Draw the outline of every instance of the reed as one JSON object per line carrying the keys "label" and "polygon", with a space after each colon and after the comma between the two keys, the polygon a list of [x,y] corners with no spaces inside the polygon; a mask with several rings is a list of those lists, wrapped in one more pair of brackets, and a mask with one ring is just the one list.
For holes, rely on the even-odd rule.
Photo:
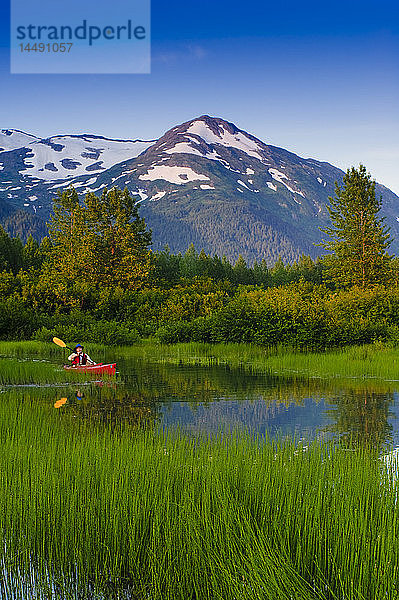
{"label": "reed", "polygon": [[4,572],[1,587],[12,578],[15,596],[6,596],[6,590],[0,588],[0,597],[27,598],[22,591],[33,572],[36,598],[50,598],[55,585],[56,597],[91,598],[129,598],[135,600],[245,600],[249,599],[286,600],[293,598],[329,600],[397,599],[398,593],[398,543],[399,515],[396,502],[396,492],[375,453],[364,450],[350,452],[331,446],[298,446],[288,441],[273,442],[237,435],[190,439],[178,431],[165,433],[129,428],[97,429],[82,422],[68,420],[48,406],[34,408],[12,394],[4,394],[0,406],[0,507]]}
{"label": "reed", "polygon": [[87,380],[88,376],[82,373],[66,371],[61,366],[44,360],[36,359],[14,359],[0,358],[0,385],[5,386],[23,386],[32,385],[36,386],[52,384],[58,384],[70,382],[76,380],[82,381]]}
{"label": "reed", "polygon": [[256,371],[279,374],[296,374],[314,377],[337,378],[374,378],[399,381],[399,350],[390,346],[377,343],[323,352],[299,352],[286,347],[265,348],[249,344],[224,344],[182,343],[171,345],[156,344],[151,341],[134,346],[117,348],[119,356],[143,358],[148,361],[165,362],[176,364],[207,365],[226,365]]}
{"label": "reed", "polygon": [[[378,343],[323,352],[299,352],[283,346],[270,348],[265,348],[250,344],[208,344],[193,342],[170,345],[160,344],[151,340],[145,340],[133,346],[106,347],[96,344],[90,344],[90,353],[100,361],[106,362],[131,358],[162,363],[196,365],[227,365],[247,370],[278,374],[296,374],[310,377],[337,378],[371,378],[399,381],[399,349]],[[25,358],[40,357],[59,365],[65,360],[65,355],[56,345],[38,342],[27,341],[25,342],[0,342],[0,357],[10,357]]]}
{"label": "reed", "polygon": [[15,357],[31,356],[35,357],[40,356],[53,356],[51,355],[62,357],[62,353],[60,353],[60,349],[53,344],[51,344],[35,341],[25,340],[27,341],[0,341],[0,356]]}

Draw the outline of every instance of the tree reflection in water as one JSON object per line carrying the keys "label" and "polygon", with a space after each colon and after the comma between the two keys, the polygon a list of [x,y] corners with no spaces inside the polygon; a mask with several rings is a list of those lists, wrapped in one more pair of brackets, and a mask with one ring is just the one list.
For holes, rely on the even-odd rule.
{"label": "tree reflection in water", "polygon": [[391,415],[389,408],[394,404],[394,393],[386,391],[384,392],[368,387],[357,389],[345,389],[335,399],[336,406],[328,411],[334,423],[325,430],[337,435],[343,445],[350,447],[367,447],[374,448],[379,451],[392,443],[392,437],[393,429],[388,420]]}
{"label": "tree reflection in water", "polygon": [[137,360],[126,362],[121,368],[121,378],[115,382],[94,383],[78,389],[72,388],[54,403],[64,415],[95,424],[114,427],[126,425],[137,427],[180,425],[191,433],[201,431],[209,433],[224,429],[244,428],[254,434],[270,433],[275,434],[278,430],[287,435],[310,438],[334,437],[347,446],[374,446],[378,451],[392,441],[392,427],[389,423],[390,407],[394,401],[392,384],[365,381],[306,378],[294,374],[286,377],[274,374],[257,373],[247,369],[216,365],[202,366],[151,363]]}

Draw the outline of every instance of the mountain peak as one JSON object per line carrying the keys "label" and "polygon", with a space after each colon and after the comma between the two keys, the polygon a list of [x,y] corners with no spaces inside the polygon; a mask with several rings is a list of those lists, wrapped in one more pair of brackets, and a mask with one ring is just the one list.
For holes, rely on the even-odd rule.
{"label": "mountain peak", "polygon": [[235,124],[225,120],[219,117],[210,116],[204,114],[182,124],[179,128],[187,130],[199,129],[200,127],[207,128],[211,131],[218,137],[223,138],[223,132],[227,132],[233,135],[239,133],[243,133],[247,136],[250,135],[243,131],[239,129]]}
{"label": "mountain peak", "polygon": [[239,151],[263,161],[267,154],[267,146],[253,136],[238,128],[232,123],[218,117],[212,117],[208,115],[202,115],[172,128],[165,133],[147,152],[153,154],[161,152],[165,154],[194,154],[218,160],[218,151],[224,146],[225,151],[235,152]]}

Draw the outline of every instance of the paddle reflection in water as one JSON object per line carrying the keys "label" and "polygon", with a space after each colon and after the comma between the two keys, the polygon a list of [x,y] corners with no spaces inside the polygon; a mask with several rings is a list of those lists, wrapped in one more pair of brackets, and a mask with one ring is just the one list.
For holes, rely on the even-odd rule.
{"label": "paddle reflection in water", "polygon": [[67,401],[67,400],[66,396],[64,399],[64,397],[54,403],[54,408],[59,408],[64,405]]}

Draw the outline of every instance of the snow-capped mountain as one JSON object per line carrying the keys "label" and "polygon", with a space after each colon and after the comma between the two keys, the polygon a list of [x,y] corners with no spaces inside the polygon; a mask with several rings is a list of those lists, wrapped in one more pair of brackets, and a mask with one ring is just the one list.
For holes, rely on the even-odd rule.
{"label": "snow-capped mountain", "polygon": [[4,147],[4,150],[19,150],[26,168],[21,170],[19,174],[46,181],[52,181],[100,172],[122,161],[136,156],[149,147],[153,142],[121,140],[111,140],[99,136],[85,135],[56,136],[45,139],[39,139],[19,131],[1,130],[0,137],[0,148]]}
{"label": "snow-capped mountain", "polygon": [[[334,192],[334,182],[342,180],[343,172],[330,164],[300,157],[283,149],[269,145],[222,119],[202,116],[171,129],[156,141],[112,140],[93,135],[59,136],[43,139],[15,130],[2,130],[0,137],[0,179],[0,200],[15,210],[22,208],[46,219],[51,208],[51,202],[56,193],[72,184],[80,194],[114,186],[125,188],[140,196],[140,212],[153,231],[154,248],[162,247],[167,243],[173,251],[184,251],[192,241],[199,248],[236,258],[240,254],[250,261],[263,259],[274,262],[280,254],[283,259],[292,261],[304,253],[314,256],[321,252],[313,245],[322,238],[319,228],[328,225],[327,200]],[[393,236],[399,235],[399,198],[384,186],[377,186],[377,193],[383,197],[383,211]],[[394,252],[399,251],[399,244],[395,242]]]}

